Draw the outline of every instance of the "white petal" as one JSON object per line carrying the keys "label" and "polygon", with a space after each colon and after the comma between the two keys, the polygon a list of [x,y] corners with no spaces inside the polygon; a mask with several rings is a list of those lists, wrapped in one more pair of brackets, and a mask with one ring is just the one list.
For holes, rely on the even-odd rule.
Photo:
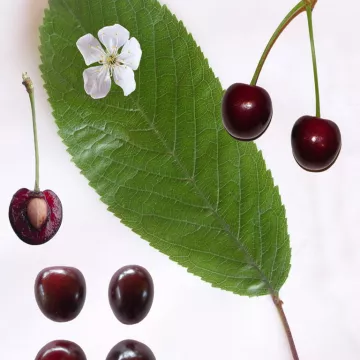
{"label": "white petal", "polygon": [[99,42],[94,36],[90,34],[86,34],[80,38],[79,39],[76,44],[84,59],[87,66],[88,65],[93,64],[93,63],[101,61],[104,57],[105,53]]}
{"label": "white petal", "polygon": [[97,66],[95,67],[91,67],[87,69],[83,72],[84,86],[86,93],[94,99],[98,99],[103,98],[109,93],[111,86],[111,80],[110,73],[107,67],[103,66]]}
{"label": "white petal", "polygon": [[137,39],[135,38],[131,38],[131,39],[127,41],[122,50],[120,55],[118,57],[119,60],[130,67],[134,70],[137,70],[139,66],[142,55],[142,51],[139,43]]}
{"label": "white petal", "polygon": [[107,50],[111,53],[116,52],[121,47],[128,41],[130,35],[128,30],[120,25],[116,24],[115,25],[102,28],[98,33],[98,36],[101,42],[106,46]]}
{"label": "white petal", "polygon": [[121,65],[120,66],[116,66],[113,73],[114,82],[123,89],[125,97],[126,96],[127,96],[133,92],[136,88],[136,84],[133,70],[130,67]]}

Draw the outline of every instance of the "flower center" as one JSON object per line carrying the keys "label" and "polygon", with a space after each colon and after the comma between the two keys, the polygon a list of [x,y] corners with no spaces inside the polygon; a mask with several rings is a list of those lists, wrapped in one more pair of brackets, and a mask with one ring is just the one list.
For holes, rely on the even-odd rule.
{"label": "flower center", "polygon": [[110,66],[112,66],[116,65],[117,61],[117,55],[115,54],[109,54],[106,58],[106,64]]}

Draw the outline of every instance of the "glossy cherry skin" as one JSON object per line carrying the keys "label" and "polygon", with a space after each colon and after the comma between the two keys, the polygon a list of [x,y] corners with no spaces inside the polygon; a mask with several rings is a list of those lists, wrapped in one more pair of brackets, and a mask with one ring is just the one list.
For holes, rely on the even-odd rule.
{"label": "glossy cherry skin", "polygon": [[107,356],[106,360],[147,360],[156,360],[155,356],[149,347],[142,343],[138,342],[134,340],[124,340],[113,347]]}
{"label": "glossy cherry skin", "polygon": [[[11,201],[9,208],[9,219],[12,227],[17,236],[24,242],[30,245],[40,245],[49,241],[57,232],[61,226],[63,214],[61,201],[55,193],[49,189],[42,192],[35,192],[25,188],[22,188],[15,193]],[[28,203],[34,198],[44,199],[47,203],[48,213],[47,217],[42,227],[39,229],[34,228],[30,222],[27,213]]]}
{"label": "glossy cherry skin", "polygon": [[77,268],[59,266],[57,267],[51,267],[43,269],[38,275],[35,281],[35,297],[38,305],[43,314],[48,318],[56,322],[67,322],[76,318],[81,311],[84,305],[86,297],[86,283],[83,275]]}
{"label": "glossy cherry skin", "polygon": [[72,342],[64,340],[57,340],[49,343],[42,348],[36,356],[35,360],[87,360],[84,352],[80,347],[80,346]]}
{"label": "glossy cherry skin", "polygon": [[291,137],[291,142],[293,154],[295,159],[300,166],[306,170],[314,172],[324,171],[330,167],[334,163],[338,156],[341,148],[341,134],[339,128],[333,121],[310,116],[303,116],[296,121],[292,130]]}
{"label": "glossy cherry skin", "polygon": [[222,117],[224,126],[230,135],[239,140],[246,141],[254,140],[263,134],[271,122],[273,111],[271,98],[266,90],[260,87],[239,83],[235,83],[228,88],[223,98],[222,105]]}
{"label": "glossy cherry skin", "polygon": [[135,265],[130,265],[121,268],[114,274],[110,282],[108,295],[111,308],[117,319],[124,324],[131,325],[138,323],[144,319],[149,312],[153,302],[154,294],[154,286],[152,278],[148,271],[143,267]]}

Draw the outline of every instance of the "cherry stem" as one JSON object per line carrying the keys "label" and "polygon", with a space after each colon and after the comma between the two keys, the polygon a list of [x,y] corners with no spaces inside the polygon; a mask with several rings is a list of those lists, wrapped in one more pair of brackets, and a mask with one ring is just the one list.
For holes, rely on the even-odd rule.
{"label": "cherry stem", "polygon": [[256,86],[258,79],[267,58],[270,52],[277,40],[281,34],[286,28],[297,16],[303,12],[308,8],[313,9],[317,1],[318,0],[301,0],[286,16],[275,31],[268,43],[260,59],[252,79],[250,85]]}
{"label": "cherry stem", "polygon": [[29,76],[25,72],[23,75],[23,84],[25,87],[29,95],[31,106],[32,111],[33,133],[34,137],[35,159],[35,184],[34,191],[36,192],[40,192],[39,181],[39,153],[38,142],[37,131],[36,116],[35,107],[34,90],[34,86],[32,81]]}
{"label": "cherry stem", "polygon": [[316,117],[320,118],[321,117],[320,106],[320,99],[319,86],[318,75],[317,64],[315,47],[314,34],[313,28],[312,13],[312,9],[310,5],[309,4],[306,8],[307,16],[308,20],[309,32],[311,47],[313,65],[314,79],[315,88],[316,104]]}
{"label": "cherry stem", "polygon": [[283,303],[281,299],[276,295],[272,293],[272,298],[275,305],[277,309],[279,314],[287,336],[290,347],[290,349],[292,354],[293,360],[299,360],[299,356],[298,355],[293,337],[291,331],[288,321],[283,308]]}
{"label": "cherry stem", "polygon": [[280,24],[270,39],[261,57],[253,77],[251,81],[251,85],[255,86],[256,85],[264,64],[272,48],[277,40],[281,34],[290,23],[294,19],[301,13],[305,11],[306,5],[303,0],[302,0],[288,13],[284,19]]}

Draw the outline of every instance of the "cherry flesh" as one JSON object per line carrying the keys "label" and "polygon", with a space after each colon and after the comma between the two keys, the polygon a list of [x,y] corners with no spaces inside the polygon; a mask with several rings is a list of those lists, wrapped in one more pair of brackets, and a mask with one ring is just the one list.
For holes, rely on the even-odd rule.
{"label": "cherry flesh", "polygon": [[49,343],[42,348],[36,356],[35,360],[87,360],[84,352],[79,345],[69,341],[63,340],[57,340]]}
{"label": "cherry flesh", "polygon": [[83,275],[77,268],[58,266],[60,267],[51,267],[43,269],[38,275],[35,282],[35,297],[38,305],[43,314],[48,318],[56,322],[67,322],[76,318],[79,314],[84,306],[86,295],[86,283]]}
{"label": "cherry flesh", "polygon": [[155,356],[149,347],[144,344],[134,340],[124,340],[113,347],[107,356],[106,360],[120,360],[124,359],[129,360],[156,360]]}
{"label": "cherry flesh", "polygon": [[235,83],[228,88],[223,98],[222,105],[222,115],[224,127],[230,135],[239,140],[246,141],[254,140],[255,139],[262,135],[269,125],[273,114],[272,103],[271,99],[267,91],[260,87],[239,83]]}
{"label": "cherry flesh", "polygon": [[56,194],[50,190],[46,190],[42,192],[37,192],[22,188],[15,193],[11,201],[9,208],[9,219],[12,227],[17,236],[24,242],[30,245],[40,245],[47,242],[56,234],[60,227],[62,222],[62,205],[60,200]]}
{"label": "cherry flesh", "polygon": [[303,116],[296,121],[292,130],[291,137],[291,142],[293,154],[295,159],[300,166],[306,170],[314,172],[324,171],[333,165],[339,154],[341,147],[341,134],[339,128],[333,121],[310,116]]}
{"label": "cherry flesh", "polygon": [[154,294],[154,286],[152,278],[148,271],[143,267],[134,265],[130,265],[121,268],[114,274],[110,282],[108,295],[111,308],[117,319],[124,324],[131,325],[141,322],[148,314],[152,305]]}

